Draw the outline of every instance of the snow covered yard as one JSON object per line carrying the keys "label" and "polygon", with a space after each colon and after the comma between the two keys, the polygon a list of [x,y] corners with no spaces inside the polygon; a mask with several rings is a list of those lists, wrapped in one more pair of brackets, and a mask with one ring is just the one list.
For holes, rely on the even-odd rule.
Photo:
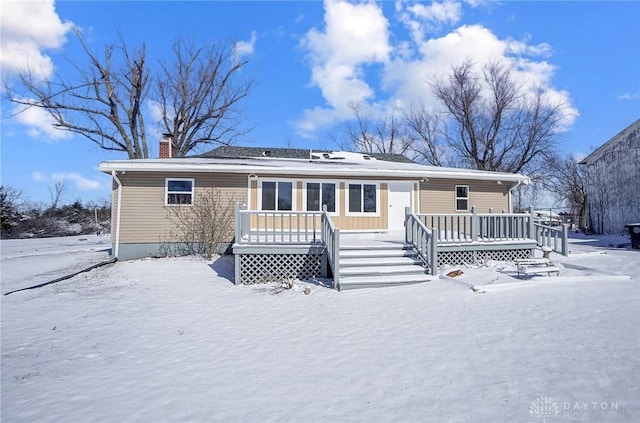
{"label": "snow covered yard", "polygon": [[[301,288],[274,294],[271,286],[233,286],[228,278],[233,274],[233,260],[225,256],[211,263],[195,258],[153,259],[116,263],[50,286],[2,297],[2,422],[78,422],[207,422],[211,421],[274,422],[348,421],[387,422],[542,422],[638,422],[640,416],[640,251],[607,248],[608,242],[591,242],[585,238],[573,240],[571,257],[551,256],[562,268],[561,276],[520,281],[509,276],[509,267],[499,264],[463,270],[463,275],[414,286],[357,290],[340,293],[311,284],[311,295],[305,295]],[[42,281],[37,276],[50,276],[51,261],[70,259],[52,247],[49,254],[28,255],[28,240],[20,254],[9,255],[2,240],[2,292]],[[92,251],[82,250],[66,254],[87,260]],[[474,293],[468,286],[480,287],[486,293]],[[107,253],[94,252],[100,262]]]}

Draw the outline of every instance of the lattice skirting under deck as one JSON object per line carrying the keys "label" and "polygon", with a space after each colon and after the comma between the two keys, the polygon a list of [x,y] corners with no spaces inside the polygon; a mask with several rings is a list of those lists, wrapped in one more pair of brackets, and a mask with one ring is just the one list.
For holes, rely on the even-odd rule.
{"label": "lattice skirting under deck", "polygon": [[252,284],[273,282],[277,282],[291,278],[304,280],[305,279],[313,279],[323,277],[323,254],[295,254],[285,253],[269,254],[261,253],[259,254],[239,254],[237,259],[239,260],[239,283],[244,284]]}
{"label": "lattice skirting under deck", "polygon": [[514,249],[496,250],[474,251],[465,250],[445,251],[438,251],[438,266],[447,265],[458,265],[477,264],[491,260],[496,261],[512,262],[519,259],[523,259],[532,258],[532,249],[529,248],[525,249]]}

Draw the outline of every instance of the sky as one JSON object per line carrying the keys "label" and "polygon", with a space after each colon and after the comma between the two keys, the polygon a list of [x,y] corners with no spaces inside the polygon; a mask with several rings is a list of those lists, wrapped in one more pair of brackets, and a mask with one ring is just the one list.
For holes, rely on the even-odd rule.
{"label": "sky", "polygon": [[[168,54],[176,36],[203,44],[220,41],[234,47],[236,54],[250,60],[240,76],[256,83],[244,103],[246,126],[254,129],[243,139],[242,145],[328,149],[341,149],[336,141],[345,136],[344,127],[353,116],[349,104],[360,103],[370,114],[382,116],[393,108],[405,108],[418,101],[434,104],[427,82],[469,58],[478,66],[495,60],[508,64],[515,79],[525,87],[540,87],[553,99],[562,103],[566,117],[557,147],[564,154],[587,155],[640,117],[640,2],[502,2],[471,0],[462,2],[364,1],[197,1],[189,2],[11,1],[1,0],[0,68],[3,80],[12,86],[18,73],[28,67],[40,69],[44,79],[56,76],[73,77],[72,63],[84,63],[85,58],[72,31],[79,28],[92,51],[98,52],[122,38],[131,47],[146,43],[148,63],[153,67]],[[19,113],[3,92],[0,143],[2,184],[22,190],[26,199],[37,202],[49,202],[49,190],[56,182],[65,181],[65,201],[109,199],[111,178],[95,170],[100,161],[127,158],[124,153],[103,151],[87,139],[52,128],[48,117],[36,109]],[[144,107],[153,157],[157,156],[158,127],[154,123],[154,108],[148,101]]]}

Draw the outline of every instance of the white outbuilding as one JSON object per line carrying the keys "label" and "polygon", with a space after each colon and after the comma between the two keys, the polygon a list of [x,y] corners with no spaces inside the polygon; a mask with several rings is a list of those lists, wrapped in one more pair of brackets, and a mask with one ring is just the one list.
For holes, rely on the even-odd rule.
{"label": "white outbuilding", "polygon": [[605,143],[584,159],[581,164],[586,166],[589,226],[595,233],[620,233],[624,231],[626,225],[640,220],[640,118]]}

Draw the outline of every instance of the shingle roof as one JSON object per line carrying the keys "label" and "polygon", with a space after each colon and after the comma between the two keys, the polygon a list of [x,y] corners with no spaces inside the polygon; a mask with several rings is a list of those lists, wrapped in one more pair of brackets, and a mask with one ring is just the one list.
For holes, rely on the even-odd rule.
{"label": "shingle roof", "polygon": [[380,160],[325,160],[321,159],[315,160],[267,157],[229,158],[175,157],[177,158],[112,160],[100,163],[99,170],[108,173],[115,171],[130,171],[178,173],[191,172],[216,173],[236,173],[248,175],[285,175],[289,177],[293,175],[320,176],[336,178],[345,177],[408,178],[433,178],[523,182],[527,184],[530,180],[522,175],[517,174],[428,166],[415,163],[395,162]]}
{"label": "shingle roof", "polygon": [[[199,155],[189,156],[192,158],[215,158],[238,159],[262,157],[266,157],[290,159],[309,159],[310,155],[310,150],[306,149],[286,148],[254,147],[220,146],[208,152]],[[378,160],[403,163],[415,163],[401,154],[387,154],[373,153],[375,154],[366,154]],[[327,150],[311,150],[315,154],[331,153],[333,151]]]}

